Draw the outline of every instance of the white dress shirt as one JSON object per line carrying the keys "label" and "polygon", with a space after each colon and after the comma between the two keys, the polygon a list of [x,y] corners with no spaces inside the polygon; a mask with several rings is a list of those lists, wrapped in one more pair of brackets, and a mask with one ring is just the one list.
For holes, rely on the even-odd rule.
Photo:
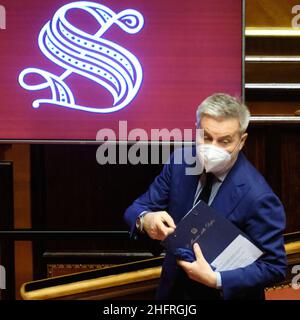
{"label": "white dress shirt", "polygon": [[[210,206],[214,199],[217,194],[218,191],[226,177],[230,169],[224,173],[218,175],[214,174],[215,177],[213,181],[212,188],[208,204]],[[195,205],[198,198],[203,188],[205,176],[201,174],[196,191],[194,198],[194,202],[193,205]],[[222,289],[222,280],[220,272],[215,272],[217,279],[217,289]]]}

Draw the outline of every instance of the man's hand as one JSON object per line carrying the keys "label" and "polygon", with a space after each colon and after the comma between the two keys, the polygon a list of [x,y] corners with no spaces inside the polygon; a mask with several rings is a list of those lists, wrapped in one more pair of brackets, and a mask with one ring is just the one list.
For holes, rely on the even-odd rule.
{"label": "man's hand", "polygon": [[182,260],[177,261],[178,265],[182,267],[187,274],[189,278],[193,280],[201,283],[205,285],[214,288],[218,287],[217,286],[217,278],[215,273],[210,266],[203,256],[202,252],[199,245],[196,242],[193,247],[196,258],[195,262],[190,263]]}
{"label": "man's hand", "polygon": [[146,231],[150,238],[157,240],[163,240],[170,234],[174,231],[176,227],[174,222],[171,216],[165,211],[161,211],[157,212],[151,212],[147,213],[144,217],[143,224],[143,229]]}

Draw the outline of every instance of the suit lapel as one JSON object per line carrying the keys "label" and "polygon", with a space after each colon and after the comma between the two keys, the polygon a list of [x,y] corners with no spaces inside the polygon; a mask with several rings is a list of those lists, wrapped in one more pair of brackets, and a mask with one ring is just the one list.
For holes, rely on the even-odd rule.
{"label": "suit lapel", "polygon": [[247,183],[245,177],[246,171],[245,173],[244,167],[245,157],[241,152],[235,164],[223,182],[214,200],[211,205],[212,208],[217,209],[215,210],[226,217],[228,217],[236,207],[239,203],[245,194],[246,194],[250,187]]}
{"label": "suit lapel", "polygon": [[[175,223],[179,222],[184,215],[193,207],[194,198],[195,194],[198,184],[200,175],[186,175],[186,168],[190,167],[193,168],[193,165],[186,164],[184,167],[180,167],[180,170],[184,170],[184,174],[181,173],[177,176],[181,178],[180,179],[177,188],[178,188],[176,194],[178,196],[171,200],[175,205],[173,216]],[[192,149],[191,155],[195,158],[196,152],[195,146]],[[186,160],[186,157],[189,156],[189,152],[184,155],[184,159]],[[193,163],[191,159],[187,159],[187,163]]]}
{"label": "suit lapel", "polygon": [[183,207],[183,212],[187,213],[193,206],[194,200],[195,195],[199,180],[199,175],[188,175],[190,176],[185,176],[185,182],[182,184],[185,186],[183,190],[182,191],[183,195],[183,199],[187,199],[183,202],[184,209]]}

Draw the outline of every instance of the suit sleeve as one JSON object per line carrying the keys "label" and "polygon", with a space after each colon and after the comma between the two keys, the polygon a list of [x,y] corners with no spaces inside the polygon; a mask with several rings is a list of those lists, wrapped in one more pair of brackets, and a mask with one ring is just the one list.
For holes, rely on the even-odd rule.
{"label": "suit sleeve", "polygon": [[138,215],[145,211],[153,212],[158,211],[162,211],[167,209],[169,201],[169,194],[171,182],[172,164],[173,158],[173,154],[169,160],[164,166],[161,172],[155,179],[148,189],[146,193],[145,193],[133,202],[133,204],[129,207],[127,209],[124,216],[125,220],[130,228],[130,235],[133,236],[136,231],[135,223]]}
{"label": "suit sleeve", "polygon": [[285,227],[285,215],[283,207],[280,201],[272,192],[263,195],[253,203],[247,217],[246,225],[244,231],[254,241],[258,247],[264,251],[264,255],[256,261],[248,266],[243,268],[239,268],[234,270],[221,272],[222,283],[224,299],[242,299],[244,290],[260,287],[262,288],[273,285],[277,282],[284,280],[286,272],[286,256],[284,246],[284,242],[282,234]]}

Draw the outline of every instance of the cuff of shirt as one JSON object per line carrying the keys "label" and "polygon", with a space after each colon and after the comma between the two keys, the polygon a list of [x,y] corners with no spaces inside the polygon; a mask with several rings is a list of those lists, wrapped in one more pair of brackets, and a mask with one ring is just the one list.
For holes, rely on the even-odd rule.
{"label": "cuff of shirt", "polygon": [[217,289],[222,289],[222,280],[220,272],[215,272],[216,276],[217,283],[216,286]]}
{"label": "cuff of shirt", "polygon": [[[143,218],[145,214],[149,213],[149,211],[143,211],[143,212],[139,214],[136,220],[136,229],[139,231],[137,232],[144,233],[143,226]],[[139,220],[139,224],[138,222]]]}
{"label": "cuff of shirt", "polygon": [[140,213],[138,217],[141,217],[145,215],[145,214],[151,212],[149,211],[144,211]]}

